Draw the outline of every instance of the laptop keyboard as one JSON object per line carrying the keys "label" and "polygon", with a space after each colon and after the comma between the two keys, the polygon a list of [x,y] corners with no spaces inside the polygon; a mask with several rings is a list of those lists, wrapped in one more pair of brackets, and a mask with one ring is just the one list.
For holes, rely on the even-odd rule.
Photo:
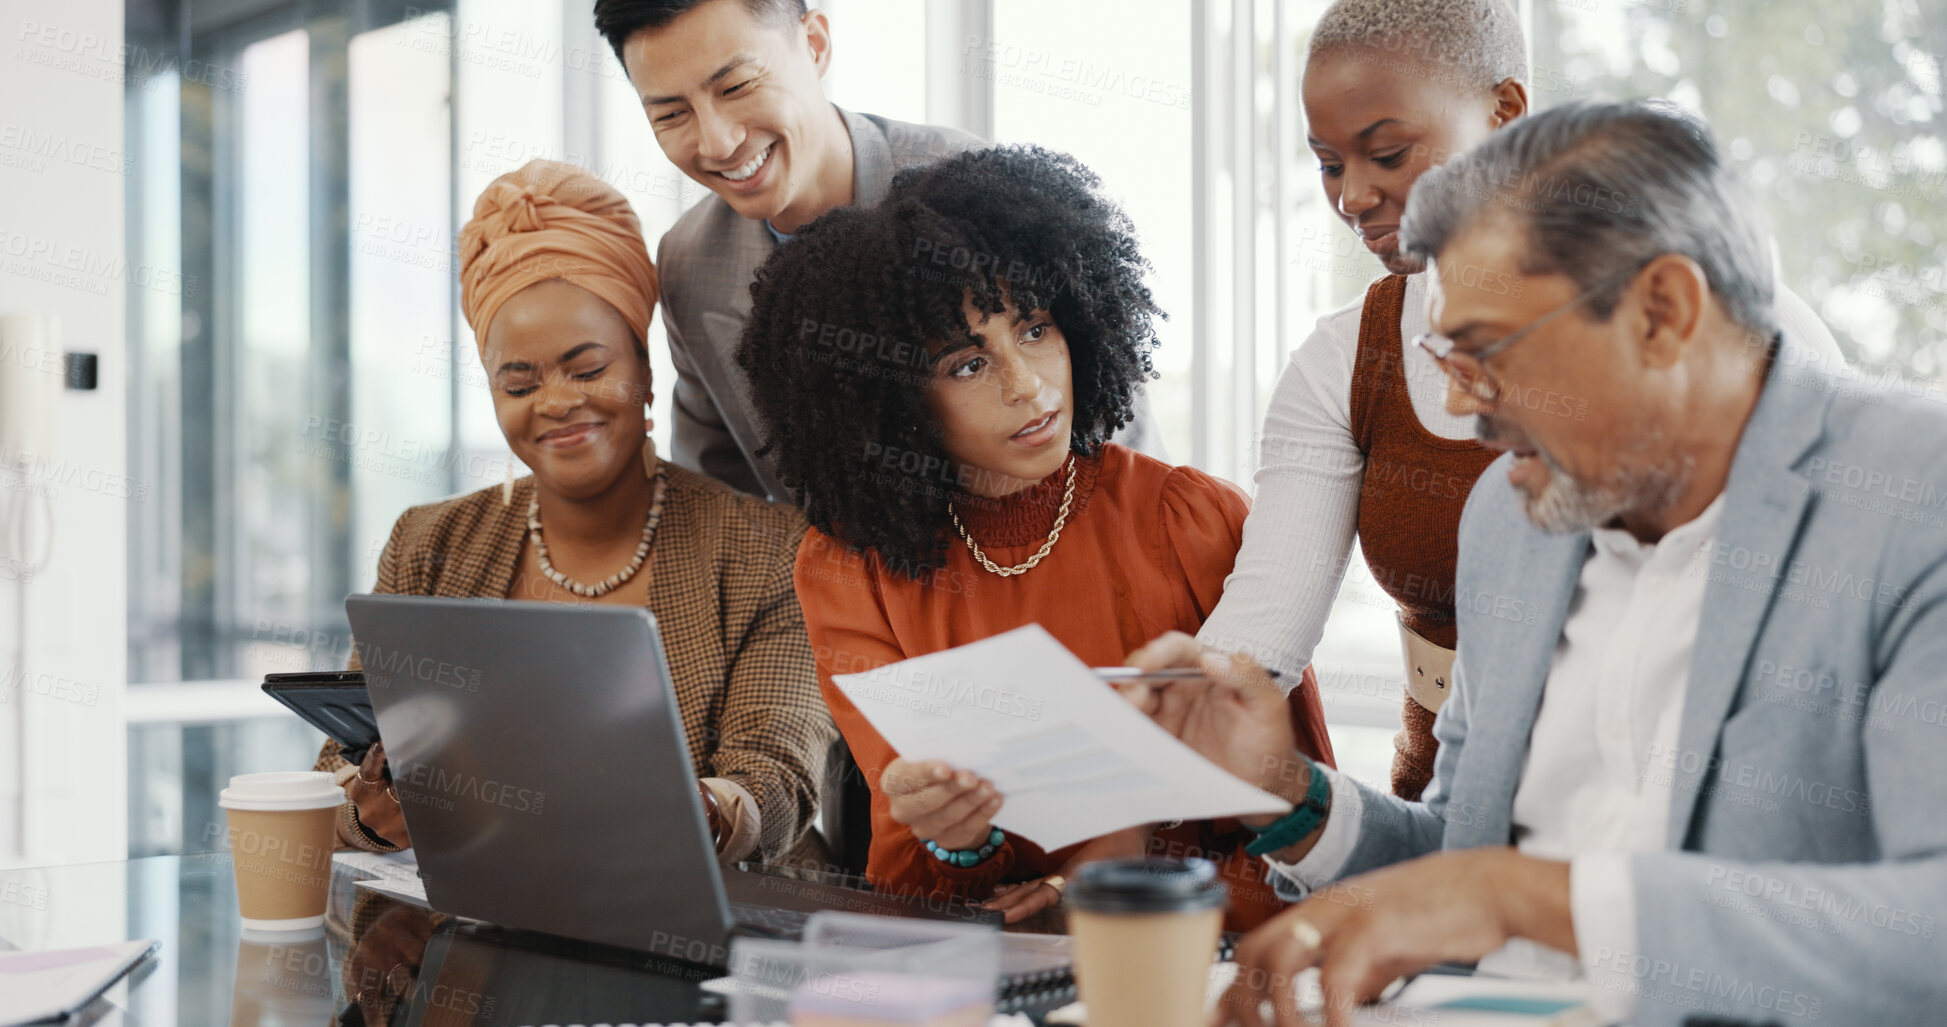
{"label": "laptop keyboard", "polygon": [[731,915],[736,924],[755,933],[794,939],[801,937],[811,914],[807,912],[732,902],[730,906]]}

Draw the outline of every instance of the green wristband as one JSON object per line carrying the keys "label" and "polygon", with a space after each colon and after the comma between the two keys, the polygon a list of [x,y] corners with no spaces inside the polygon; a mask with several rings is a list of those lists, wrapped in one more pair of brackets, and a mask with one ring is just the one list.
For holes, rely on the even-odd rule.
{"label": "green wristband", "polygon": [[1310,780],[1305,798],[1291,812],[1262,828],[1251,827],[1259,836],[1247,845],[1246,852],[1253,856],[1262,856],[1282,849],[1301,840],[1315,830],[1325,817],[1330,800],[1330,781],[1317,764],[1301,754],[1301,758],[1305,758],[1310,769]]}

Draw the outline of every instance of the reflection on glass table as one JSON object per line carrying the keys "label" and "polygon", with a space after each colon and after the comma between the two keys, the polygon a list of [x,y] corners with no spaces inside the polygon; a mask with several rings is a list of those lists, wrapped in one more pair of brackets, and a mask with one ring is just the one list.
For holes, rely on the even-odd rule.
{"label": "reflection on glass table", "polygon": [[[0,951],[57,949],[149,938],[162,942],[157,956],[108,992],[68,1027],[263,1027],[348,1025],[426,1027],[465,1024],[707,1022],[724,1013],[721,1000],[698,986],[722,971],[663,957],[448,917],[355,886],[373,873],[335,861],[325,927],[293,932],[246,931],[240,923],[230,854],[220,852],[0,872]],[[858,888],[859,879],[814,871],[743,864],[738,868],[781,878]],[[1061,933],[1065,926],[1060,913],[1052,910],[1007,928],[1010,933]]]}
{"label": "reflection on glass table", "polygon": [[87,1009],[74,1025],[129,1027],[396,1025],[641,1022],[708,1020],[721,1006],[696,985],[718,972],[637,953],[453,919],[394,901],[354,885],[368,875],[341,864],[334,867],[330,908],[324,928],[289,932],[245,931],[241,925],[228,852],[0,872],[0,950],[40,950],[151,938],[162,941],[158,956]]}

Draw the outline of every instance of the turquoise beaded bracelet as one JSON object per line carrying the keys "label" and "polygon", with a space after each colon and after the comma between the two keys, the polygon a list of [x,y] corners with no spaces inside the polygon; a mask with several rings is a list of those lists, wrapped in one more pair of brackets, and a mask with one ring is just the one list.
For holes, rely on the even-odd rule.
{"label": "turquoise beaded bracelet", "polygon": [[991,856],[1005,842],[1005,834],[1001,829],[992,828],[986,843],[977,849],[950,850],[942,847],[932,840],[925,841],[926,848],[936,859],[961,868],[966,868],[974,866]]}
{"label": "turquoise beaded bracelet", "polygon": [[1310,779],[1305,797],[1289,814],[1261,828],[1247,826],[1258,836],[1246,846],[1246,852],[1253,856],[1262,856],[1282,849],[1301,840],[1315,830],[1325,817],[1330,800],[1330,781],[1316,763],[1299,754],[1310,765]]}

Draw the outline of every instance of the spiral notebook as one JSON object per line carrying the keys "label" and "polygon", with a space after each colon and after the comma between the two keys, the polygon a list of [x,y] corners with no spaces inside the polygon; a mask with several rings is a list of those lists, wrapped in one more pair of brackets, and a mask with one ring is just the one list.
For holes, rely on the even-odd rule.
{"label": "spiral notebook", "polygon": [[[652,1023],[632,1024],[628,1023],[595,1025],[598,1027],[790,1027],[785,1021],[776,1021],[770,1024],[689,1023]],[[989,1022],[989,1027],[1033,1027],[1033,1022],[1025,1016],[1018,1014],[996,1015]],[[545,1027],[590,1027],[580,1024],[554,1025],[550,1024]],[[538,1025],[527,1025],[527,1027],[538,1027]]]}
{"label": "spiral notebook", "polygon": [[[1072,971],[1072,939],[1066,935],[1018,933],[1002,933],[1000,972],[996,1008],[1005,1015],[1023,1011],[1038,1012],[1057,1008],[1073,1001],[1077,992]],[[728,995],[734,986],[732,977],[722,977],[702,983],[705,990]]]}

